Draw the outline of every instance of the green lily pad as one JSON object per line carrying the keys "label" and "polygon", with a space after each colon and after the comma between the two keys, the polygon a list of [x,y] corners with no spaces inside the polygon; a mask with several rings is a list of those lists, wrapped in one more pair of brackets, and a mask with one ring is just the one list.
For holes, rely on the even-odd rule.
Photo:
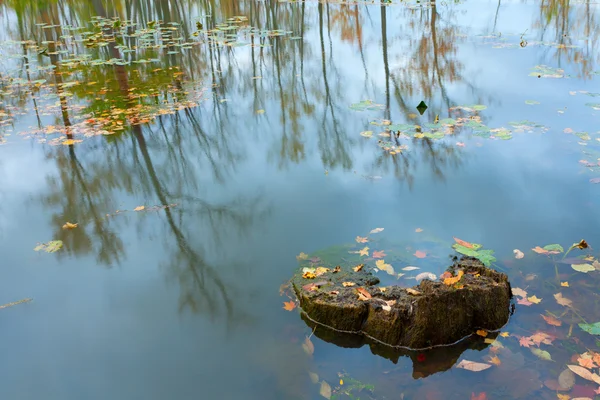
{"label": "green lily pad", "polygon": [[595,267],[589,264],[572,264],[571,267],[576,271],[584,273],[595,271]]}
{"label": "green lily pad", "polygon": [[551,251],[558,251],[562,253],[564,251],[563,247],[559,244],[551,244],[543,247],[544,250]]}
{"label": "green lily pad", "polygon": [[597,323],[588,324],[582,323],[578,324],[580,328],[589,333],[593,335],[600,335],[600,322],[595,322]]}

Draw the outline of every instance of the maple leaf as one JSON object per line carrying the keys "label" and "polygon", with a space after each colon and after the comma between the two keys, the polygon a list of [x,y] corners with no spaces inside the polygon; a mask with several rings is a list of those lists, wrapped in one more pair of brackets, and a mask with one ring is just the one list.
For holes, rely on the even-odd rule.
{"label": "maple leaf", "polygon": [[570,306],[572,305],[572,301],[569,299],[562,296],[562,293],[556,293],[558,294],[554,294],[554,298],[555,298],[558,304],[569,307]]}
{"label": "maple leaf", "polygon": [[553,337],[543,332],[538,331],[531,336],[530,337],[531,340],[538,346],[543,343],[549,345],[552,343]]}
{"label": "maple leaf", "polygon": [[357,243],[364,243],[368,242],[368,238],[367,237],[363,237],[357,236],[355,239]]}
{"label": "maple leaf", "polygon": [[534,343],[530,337],[524,337],[524,336],[519,338],[519,342],[520,346],[529,348],[530,346],[534,344]]}
{"label": "maple leaf", "polygon": [[291,311],[296,308],[296,303],[293,301],[287,301],[289,302],[284,302],[284,304],[283,308],[288,311]]}
{"label": "maple leaf", "polygon": [[426,252],[418,250],[414,253],[414,255],[415,257],[420,258],[425,258],[426,256]]}
{"label": "maple leaf", "polygon": [[591,358],[585,358],[579,357],[577,360],[578,363],[583,367],[590,369],[597,367],[597,366]]}
{"label": "maple leaf", "polygon": [[517,301],[518,304],[526,306],[530,306],[534,303],[532,303],[528,300],[525,298],[518,298]]}
{"label": "maple leaf", "polygon": [[600,353],[594,353],[592,357],[593,360],[596,364],[600,365]]}
{"label": "maple leaf", "polygon": [[320,276],[324,274],[325,273],[329,272],[330,270],[329,268],[321,267],[317,267],[315,271],[315,275],[318,276]]}
{"label": "maple leaf", "polygon": [[464,247],[472,249],[474,247],[473,244],[457,238],[455,237],[452,238],[456,241],[455,242]]}
{"label": "maple leaf", "polygon": [[561,326],[562,324],[562,322],[556,318],[552,316],[547,316],[540,314],[545,321],[550,325],[557,326]]}
{"label": "maple leaf", "polygon": [[369,255],[368,250],[369,252],[369,247],[365,247],[359,251],[359,255],[362,256],[367,256]]}
{"label": "maple leaf", "polygon": [[543,300],[539,298],[538,298],[534,295],[527,298],[527,300],[531,302],[531,303],[538,304]]}
{"label": "maple leaf", "polygon": [[386,256],[387,254],[383,251],[373,251],[372,256],[374,258],[382,258]]}
{"label": "maple leaf", "polygon": [[390,264],[386,264],[384,260],[377,260],[376,263],[376,267],[381,270],[388,272],[389,274],[393,274],[395,272]]}

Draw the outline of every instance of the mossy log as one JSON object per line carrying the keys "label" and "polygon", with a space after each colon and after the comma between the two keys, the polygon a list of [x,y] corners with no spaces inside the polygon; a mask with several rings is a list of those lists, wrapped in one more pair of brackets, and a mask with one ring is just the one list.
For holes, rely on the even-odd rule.
{"label": "mossy log", "polygon": [[[338,331],[361,335],[387,345],[418,349],[427,348],[455,343],[481,329],[492,331],[500,329],[508,320],[510,311],[511,289],[506,275],[484,266],[479,260],[472,258],[463,258],[449,267],[448,271],[455,275],[461,270],[465,273],[456,285],[447,285],[439,281],[423,280],[413,288],[394,286],[383,288],[377,286],[379,280],[368,271],[330,270],[313,279],[304,278],[301,269],[293,277],[292,284],[303,311],[310,320]],[[371,298],[360,300],[358,294],[359,290],[368,292]],[[343,282],[352,282],[354,286],[344,286]]]}

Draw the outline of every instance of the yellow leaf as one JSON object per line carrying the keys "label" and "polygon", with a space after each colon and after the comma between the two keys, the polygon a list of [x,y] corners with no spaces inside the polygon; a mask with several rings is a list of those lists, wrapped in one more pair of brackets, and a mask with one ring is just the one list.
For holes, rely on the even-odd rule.
{"label": "yellow leaf", "polygon": [[354,267],[353,268],[354,271],[357,272],[361,271],[363,269],[364,265],[365,264],[360,264]]}
{"label": "yellow leaf", "polygon": [[556,293],[558,294],[554,294],[554,296],[558,304],[569,307],[570,306],[572,305],[572,301],[569,299],[562,296],[562,293]]}
{"label": "yellow leaf", "polygon": [[308,271],[304,272],[302,277],[305,279],[312,279],[316,278],[316,274],[313,272]]}
{"label": "yellow leaf", "polygon": [[557,398],[560,400],[569,400],[570,398],[571,397],[567,394],[563,394],[557,393]]}
{"label": "yellow leaf", "polygon": [[72,145],[77,143],[81,143],[83,141],[81,140],[67,139],[61,142],[62,145]]}
{"label": "yellow leaf", "polygon": [[482,329],[476,331],[476,334],[480,336],[485,337],[488,335],[488,332],[484,330],[480,330]]}
{"label": "yellow leaf", "polygon": [[569,287],[569,285],[568,281],[564,281],[566,282],[562,282],[560,283],[562,287]]}
{"label": "yellow leaf", "polygon": [[318,276],[320,276],[327,272],[331,271],[330,270],[329,268],[321,267],[317,267],[315,271],[315,275]]}
{"label": "yellow leaf", "polygon": [[353,282],[344,282],[341,284],[345,287],[349,287],[357,285]]}
{"label": "yellow leaf", "polygon": [[330,386],[327,382],[323,381],[322,381],[319,393],[320,393],[320,395],[327,399],[330,399],[332,395],[332,390]]}
{"label": "yellow leaf", "polygon": [[417,133],[413,135],[415,136],[413,137],[418,138],[423,138],[426,136],[422,133]]}
{"label": "yellow leaf", "polygon": [[258,109],[257,111],[256,109],[256,114],[264,114],[265,112],[265,110],[263,109]]}
{"label": "yellow leaf", "polygon": [[532,303],[537,304],[539,304],[540,303],[542,299],[540,298],[538,298],[534,295],[529,297],[526,299]]}
{"label": "yellow leaf", "polygon": [[343,379],[340,379],[340,385],[343,385],[344,383]]}
{"label": "yellow leaf", "polygon": [[509,332],[502,332],[501,334],[500,332],[500,336],[504,337],[508,337],[510,335]]}
{"label": "yellow leaf", "polygon": [[489,361],[491,363],[498,366],[499,365],[501,364],[501,360],[497,357],[499,356],[494,356],[490,358]]}
{"label": "yellow leaf", "polygon": [[135,208],[134,207],[134,211],[141,211],[145,209],[145,206],[141,205],[143,206],[139,206]]}
{"label": "yellow leaf", "polygon": [[73,229],[77,227],[78,225],[77,223],[73,223],[67,222],[61,227],[64,229]]}
{"label": "yellow leaf", "polygon": [[448,285],[452,285],[456,283],[461,279],[464,274],[465,273],[461,270],[459,270],[457,276],[444,279],[444,284]]}
{"label": "yellow leaf", "polygon": [[369,252],[369,247],[365,247],[359,251],[359,255],[362,256],[367,256],[369,255],[368,250]]}
{"label": "yellow leaf", "polygon": [[308,255],[303,252],[302,252],[296,256],[296,257],[298,261],[302,260],[306,260],[308,257]]}
{"label": "yellow leaf", "polygon": [[368,242],[368,238],[367,237],[363,237],[357,236],[355,239],[357,243],[364,243]]}
{"label": "yellow leaf", "polygon": [[293,301],[287,301],[289,302],[284,302],[284,304],[283,308],[288,311],[292,311],[296,307],[296,303]]}
{"label": "yellow leaf", "polygon": [[390,274],[394,274],[394,271],[391,265],[390,264],[386,264],[384,260],[382,259],[376,261],[376,267],[381,270],[388,272]]}

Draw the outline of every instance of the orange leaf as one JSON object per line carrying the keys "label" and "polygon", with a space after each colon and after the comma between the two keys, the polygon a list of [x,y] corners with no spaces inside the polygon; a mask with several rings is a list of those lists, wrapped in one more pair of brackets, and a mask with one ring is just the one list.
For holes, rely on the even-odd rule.
{"label": "orange leaf", "polygon": [[454,238],[455,242],[462,246],[469,248],[473,248],[473,244],[470,243],[455,237]]}
{"label": "orange leaf", "polygon": [[501,364],[501,360],[497,357],[499,356],[494,356],[490,358],[489,361],[491,363],[498,366],[499,365]]}
{"label": "orange leaf", "polygon": [[488,332],[484,330],[480,330],[482,329],[476,331],[476,334],[480,336],[485,337],[488,335]]}
{"label": "orange leaf", "polygon": [[445,278],[444,280],[444,284],[448,285],[452,285],[456,283],[461,279],[464,274],[465,273],[461,270],[459,270],[457,276],[449,278]]}
{"label": "orange leaf", "polygon": [[387,254],[383,251],[373,251],[372,256],[372,258],[382,258],[386,256]]}
{"label": "orange leaf", "polygon": [[284,304],[283,308],[288,311],[291,311],[296,308],[296,303],[293,301],[287,301],[289,302],[284,302]]}
{"label": "orange leaf", "polygon": [[580,366],[590,369],[597,367],[593,360],[590,358],[583,358],[579,357],[577,360]]}
{"label": "orange leaf", "polygon": [[359,296],[359,300],[363,300],[364,301],[372,298],[371,294],[365,289],[361,287],[360,286],[357,290]]}
{"label": "orange leaf", "polygon": [[368,238],[367,237],[363,237],[357,236],[355,239],[357,243],[364,243],[368,242]]}
{"label": "orange leaf", "polygon": [[536,248],[532,248],[533,251],[539,254],[548,254],[549,252],[549,251],[544,249],[539,246],[534,247]]}
{"label": "orange leaf", "polygon": [[534,344],[533,340],[529,337],[521,337],[520,336],[519,341],[520,346],[527,347],[529,347]]}
{"label": "orange leaf", "polygon": [[471,397],[471,400],[487,400],[487,396],[485,392],[482,392],[476,395],[473,391]]}
{"label": "orange leaf", "polygon": [[550,325],[557,326],[561,326],[562,324],[562,322],[556,318],[552,316],[549,316],[541,315],[544,320]]}
{"label": "orange leaf", "polygon": [[448,271],[445,271],[444,273],[440,275],[440,279],[444,279],[453,277],[452,276],[452,273]]}
{"label": "orange leaf", "polygon": [[413,254],[418,258],[425,258],[426,256],[426,252],[425,252],[418,250]]}

